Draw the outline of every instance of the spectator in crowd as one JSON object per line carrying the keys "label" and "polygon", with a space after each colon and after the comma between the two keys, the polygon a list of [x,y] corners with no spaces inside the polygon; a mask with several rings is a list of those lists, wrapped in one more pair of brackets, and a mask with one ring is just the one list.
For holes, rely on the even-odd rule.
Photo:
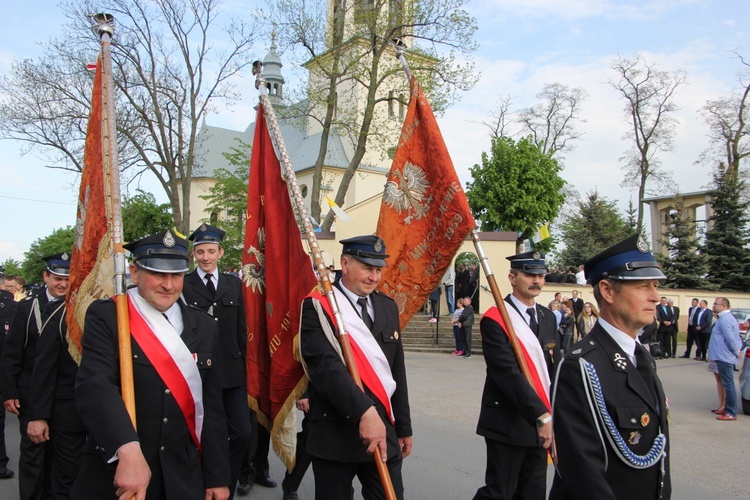
{"label": "spectator in crowd", "polygon": [[437,322],[438,315],[439,301],[441,293],[441,288],[439,284],[429,296],[430,307],[431,311],[431,317],[428,322]]}
{"label": "spectator in crowd", "polygon": [[458,356],[463,356],[465,350],[465,346],[463,330],[459,325],[459,318],[463,311],[463,298],[458,298],[451,322],[453,326],[453,330],[456,347],[452,354]]}
{"label": "spectator in crowd", "polygon": [[455,309],[454,300],[454,284],[456,276],[455,269],[451,264],[447,269],[442,279],[442,283],[445,289],[446,297],[446,303],[448,307],[448,312],[452,315]]}
{"label": "spectator in crowd", "polygon": [[555,317],[556,323],[555,328],[555,332],[559,328],[562,320],[562,314],[560,310],[560,301],[554,300],[549,304],[548,308],[551,310]]}
{"label": "spectator in crowd", "polygon": [[736,420],[737,410],[737,395],[733,372],[736,361],[740,354],[741,343],[739,333],[739,324],[737,320],[731,313],[729,300],[724,297],[719,297],[714,300],[713,310],[717,315],[717,320],[712,332],[709,348],[709,360],[714,361],[725,392],[725,405],[723,413],[717,412],[717,420],[728,421]]}
{"label": "spectator in crowd", "polygon": [[578,271],[575,276],[576,276],[576,284],[579,285],[584,285],[586,284],[586,280],[584,270],[584,266],[579,264]]}
{"label": "spectator in crowd", "polygon": [[581,313],[578,317],[579,330],[581,338],[589,334],[599,317],[598,309],[591,302],[586,302]]}
{"label": "spectator in crowd", "polygon": [[572,344],[573,333],[574,331],[575,318],[572,305],[570,301],[561,303],[564,315],[559,328],[560,330],[561,344],[563,352],[567,352]]}
{"label": "spectator in crowd", "polygon": [[710,338],[714,320],[714,316],[711,310],[709,310],[707,301],[704,299],[699,302],[700,311],[697,320],[696,331],[700,340],[696,353],[696,357],[704,361],[707,361],[707,355]]}
{"label": "spectator in crowd", "polygon": [[663,296],[660,299],[660,303],[656,308],[659,325],[658,332],[660,337],[660,341],[662,345],[663,354],[665,358],[676,357],[676,355],[672,349],[672,345],[676,345],[676,334],[674,322],[674,314],[671,307],[668,304],[667,298]]}
{"label": "spectator in crowd", "polygon": [[[689,359],[691,354],[693,343],[696,343],[697,347],[697,351],[700,351],[700,342],[695,328],[697,325],[697,318],[700,311],[699,305],[699,301],[697,298],[693,298],[688,313],[687,342],[686,351],[679,357]],[[697,356],[696,359],[700,359]]]}
{"label": "spectator in crowd", "polygon": [[464,348],[463,357],[467,358],[471,358],[472,344],[471,346],[472,338],[472,329],[474,321],[474,311],[471,297],[467,296],[462,300],[464,308],[458,319],[458,323],[463,332],[465,350]]}
{"label": "spectator in crowd", "polygon": [[16,276],[17,289],[14,294],[14,301],[18,302],[25,298],[27,294],[26,293],[25,288],[27,283],[25,279],[21,276]]}

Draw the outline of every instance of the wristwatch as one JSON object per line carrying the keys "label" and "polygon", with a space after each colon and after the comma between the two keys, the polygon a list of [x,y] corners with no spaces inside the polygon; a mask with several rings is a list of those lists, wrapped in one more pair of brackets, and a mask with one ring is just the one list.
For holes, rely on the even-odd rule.
{"label": "wristwatch", "polygon": [[546,417],[541,417],[536,420],[536,427],[541,428],[552,420],[552,415],[548,413]]}

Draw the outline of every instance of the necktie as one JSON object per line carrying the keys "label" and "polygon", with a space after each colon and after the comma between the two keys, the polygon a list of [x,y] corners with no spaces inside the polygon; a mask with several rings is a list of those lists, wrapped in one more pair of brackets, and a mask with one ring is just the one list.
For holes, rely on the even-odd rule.
{"label": "necktie", "polygon": [[362,314],[362,318],[365,324],[371,332],[373,325],[373,321],[369,314],[367,310],[367,298],[359,298],[356,303],[360,306]]}
{"label": "necktie", "polygon": [[654,403],[656,400],[656,392],[654,386],[653,372],[649,364],[648,358],[642,345],[638,343],[636,343],[635,355],[638,371],[648,387]]}
{"label": "necktie", "polygon": [[207,289],[208,289],[212,296],[214,296],[216,292],[216,289],[212,279],[214,275],[210,274],[206,274],[205,276]]}
{"label": "necktie", "polygon": [[536,319],[535,308],[533,307],[529,307],[526,311],[530,318],[529,325],[530,328],[535,335],[538,333],[538,324]]}

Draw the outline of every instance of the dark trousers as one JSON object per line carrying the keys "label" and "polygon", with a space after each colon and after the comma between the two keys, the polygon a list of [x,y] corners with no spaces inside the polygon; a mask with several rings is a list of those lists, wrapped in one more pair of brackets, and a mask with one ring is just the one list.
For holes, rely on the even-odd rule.
{"label": "dark trousers", "polygon": [[677,335],[676,332],[670,331],[664,331],[659,333],[661,343],[664,357],[672,357],[676,350],[676,339]]}
{"label": "dark trousers", "polygon": [[487,463],[485,477],[485,486],[481,487],[474,496],[474,500],[545,500],[546,493],[547,452],[543,448],[517,447],[486,438]]}
{"label": "dark trousers", "polygon": [[696,356],[700,357],[705,360],[707,356],[707,351],[709,344],[711,334],[710,330],[706,332],[702,331],[698,332],[699,337],[700,341],[698,345],[698,351],[696,352]]}
{"label": "dark trousers", "polygon": [[[362,495],[365,500],[381,500],[385,498],[380,478],[373,460],[366,462],[350,463],[336,462],[313,457],[312,462],[315,480],[315,500],[350,500],[353,496],[352,484],[353,478],[357,477],[362,485]],[[394,490],[398,499],[403,500],[404,496],[404,490],[401,472],[402,460],[400,456],[393,460],[389,460],[387,464]]]}
{"label": "dark trousers", "polygon": [[453,329],[456,347],[456,351],[465,351],[465,347],[464,336],[462,328],[457,325],[453,325]]}
{"label": "dark trousers", "polygon": [[464,341],[465,345],[464,356],[471,356],[472,347],[471,342],[472,344],[472,325],[467,327],[463,327]]}
{"label": "dark trousers", "polygon": [[269,477],[269,466],[268,455],[270,447],[270,433],[261,425],[257,422],[257,418],[255,412],[251,411],[252,436],[246,454],[246,459],[243,460],[240,472],[239,479],[240,484],[252,484],[256,477]]}
{"label": "dark trousers", "polygon": [[282,483],[282,488],[284,492],[291,491],[297,491],[306,472],[312,461],[312,456],[306,450],[307,424],[308,424],[306,412],[303,417],[302,426],[302,430],[297,435],[297,439],[295,455],[295,466],[291,472],[286,472],[284,479]]}
{"label": "dark trousers", "polygon": [[7,467],[9,460],[7,453],[5,442],[5,418],[6,412],[4,408],[0,408],[0,467]]}
{"label": "dark trousers", "polygon": [[50,432],[50,443],[52,456],[51,465],[51,483],[52,497],[57,500],[66,500],[71,498],[71,491],[81,465],[83,457],[83,451],[86,440],[86,431],[75,431],[56,429],[52,422]]}
{"label": "dark trousers", "polygon": [[21,412],[19,416],[20,448],[18,482],[19,480],[19,499],[24,500],[38,500],[51,498],[51,457],[49,441],[41,444],[35,444],[28,438],[27,429],[30,420],[27,412],[22,409],[28,407],[23,399],[21,405]]}
{"label": "dark trousers", "polygon": [[687,334],[686,349],[684,356],[689,358],[691,354],[693,343],[696,343],[697,352],[699,353],[701,349],[700,344],[699,336],[692,326],[689,326]]}
{"label": "dark trousers", "polygon": [[230,499],[234,497],[234,487],[237,483],[250,441],[252,432],[250,410],[248,406],[246,385],[223,389],[223,400],[227,421],[229,441],[230,463]]}

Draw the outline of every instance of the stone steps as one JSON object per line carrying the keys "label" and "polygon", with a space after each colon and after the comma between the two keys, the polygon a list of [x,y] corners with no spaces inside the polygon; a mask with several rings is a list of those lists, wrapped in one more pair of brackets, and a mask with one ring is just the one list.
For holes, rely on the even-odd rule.
{"label": "stone steps", "polygon": [[[429,316],[417,313],[402,331],[402,343],[406,351],[417,352],[438,352],[451,353],[455,348],[455,343],[450,315],[442,315],[438,323],[429,323]],[[472,354],[482,354],[481,347],[481,337],[479,331],[479,322],[481,318],[477,314],[472,332]]]}

